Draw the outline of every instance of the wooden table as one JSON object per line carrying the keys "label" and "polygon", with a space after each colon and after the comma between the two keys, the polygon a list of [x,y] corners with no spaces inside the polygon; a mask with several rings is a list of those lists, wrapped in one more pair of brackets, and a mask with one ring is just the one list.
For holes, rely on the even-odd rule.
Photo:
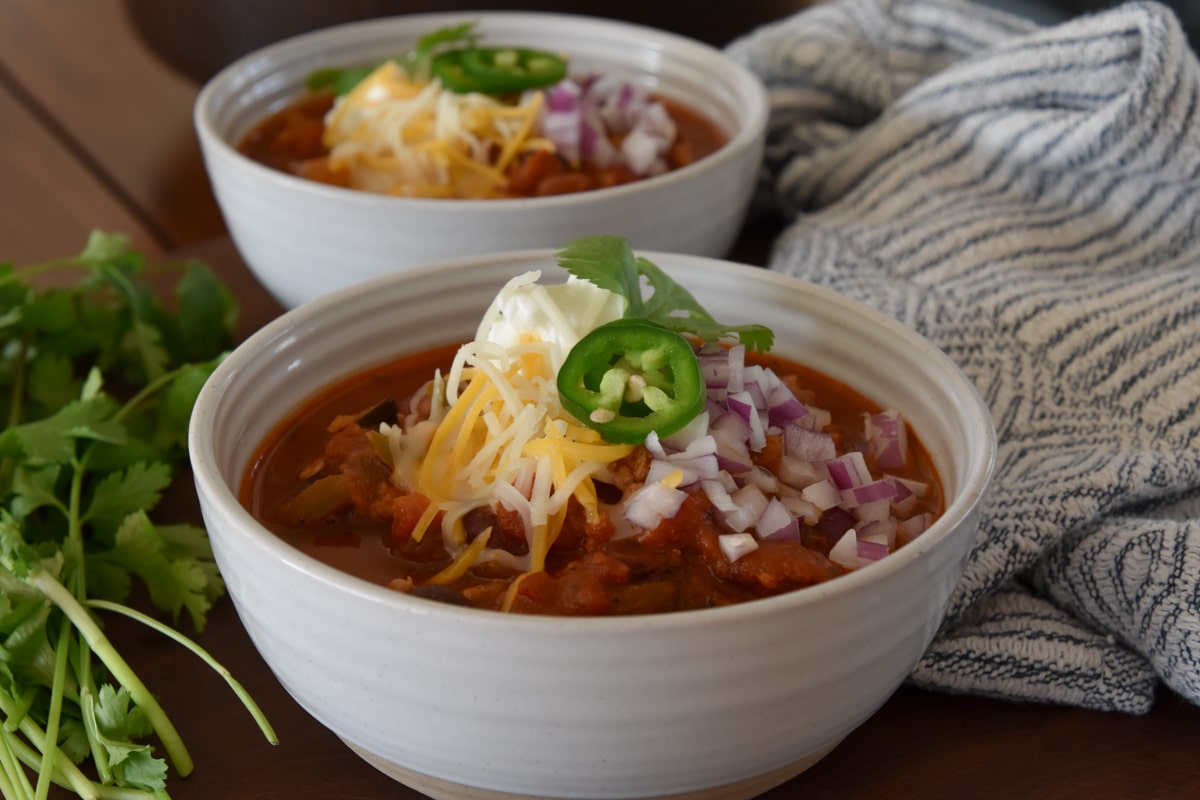
{"label": "wooden table", "polygon": [[[279,312],[279,308],[249,275],[227,236],[203,171],[189,113],[199,85],[158,61],[138,39],[118,0],[4,0],[0,7],[0,183],[5,208],[0,217],[0,258],[23,264],[79,251],[92,228],[126,231],[150,257],[197,254],[214,266],[237,292],[244,311],[242,333],[248,333]],[[906,686],[827,758],[801,776],[764,796],[773,800],[796,797],[913,798],[1200,798],[1200,709],[1163,690],[1151,713],[1137,717],[928,693]],[[235,798],[418,798],[359,760],[291,700],[253,650],[228,599],[219,603],[199,640],[246,685],[281,734],[277,748],[266,743],[221,681],[188,652],[120,619],[109,622],[111,635],[175,720],[198,766],[189,779],[174,778],[169,788],[176,800]],[[747,236],[738,254],[749,261],[762,260],[761,237]],[[194,499],[186,482],[171,502],[195,516]]]}

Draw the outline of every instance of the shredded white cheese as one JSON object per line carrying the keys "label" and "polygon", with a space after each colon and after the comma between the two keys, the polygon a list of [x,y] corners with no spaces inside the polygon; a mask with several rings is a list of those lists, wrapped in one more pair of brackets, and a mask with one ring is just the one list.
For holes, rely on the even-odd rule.
{"label": "shredded white cheese", "polygon": [[460,94],[444,90],[438,80],[415,84],[395,61],[386,61],[352,90],[337,100],[325,119],[325,145],[329,148],[331,166],[348,170],[351,187],[373,192],[416,197],[499,197],[507,181],[504,172],[522,151],[553,148],[548,142],[533,135],[534,125],[543,104],[543,93],[535,91],[523,94],[515,106],[480,93]]}
{"label": "shredded white cheese", "polygon": [[[440,535],[450,554],[480,561],[499,560],[528,572],[539,571],[565,520],[569,499],[574,498],[593,521],[601,519],[594,479],[607,477],[609,465],[632,452],[632,446],[605,443],[597,432],[578,423],[560,405],[556,385],[557,368],[576,340],[593,327],[620,316],[624,301],[617,295],[586,282],[541,286],[536,272],[518,276],[502,289],[481,324],[477,339],[460,348],[445,381],[446,408],[434,403],[439,418],[402,428],[382,425],[381,430],[389,439],[395,468],[393,480],[399,487],[425,495],[432,501],[412,535],[420,539],[442,512]],[[521,559],[468,542],[462,521],[466,513],[481,506],[503,507],[521,515],[530,553]]]}

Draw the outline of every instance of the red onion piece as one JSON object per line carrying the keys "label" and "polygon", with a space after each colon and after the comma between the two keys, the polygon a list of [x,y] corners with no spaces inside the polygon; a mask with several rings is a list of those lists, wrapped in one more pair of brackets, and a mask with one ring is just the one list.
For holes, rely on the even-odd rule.
{"label": "red onion piece", "polygon": [[897,494],[894,482],[882,479],[851,488],[845,491],[853,500],[855,506],[867,504],[882,500],[891,501]]}
{"label": "red onion piece", "polygon": [[830,461],[837,457],[837,448],[833,438],[826,433],[810,430],[798,424],[788,425],[783,429],[784,445],[784,451],[786,455],[803,461],[816,463]]}
{"label": "red onion piece", "polygon": [[685,493],[660,482],[644,484],[630,495],[625,504],[624,517],[628,522],[645,530],[650,530],[658,526],[663,519],[674,517],[686,497]]}
{"label": "red onion piece", "polygon": [[830,479],[839,490],[850,489],[870,482],[872,478],[867,467],[862,453],[855,451],[851,451],[825,463],[825,467]]}
{"label": "red onion piece", "polygon": [[759,518],[755,526],[760,538],[778,541],[800,541],[800,529],[798,520],[778,498],[771,498]]}
{"label": "red onion piece", "polygon": [[897,410],[890,409],[874,414],[864,414],[865,430],[867,440],[871,448],[871,452],[880,468],[886,470],[901,470],[906,465],[908,456],[907,433],[906,424]]}
{"label": "red onion piece", "polygon": [[857,556],[868,561],[876,561],[888,555],[889,549],[886,544],[858,539],[856,543]]}
{"label": "red onion piece", "polygon": [[718,543],[725,557],[731,562],[735,562],[742,557],[758,548],[759,544],[755,537],[747,533],[736,533],[732,534],[723,534],[718,537]]}
{"label": "red onion piece", "polygon": [[802,489],[801,497],[815,506],[822,511],[826,511],[839,505],[841,498],[840,492],[829,480],[821,480]]}

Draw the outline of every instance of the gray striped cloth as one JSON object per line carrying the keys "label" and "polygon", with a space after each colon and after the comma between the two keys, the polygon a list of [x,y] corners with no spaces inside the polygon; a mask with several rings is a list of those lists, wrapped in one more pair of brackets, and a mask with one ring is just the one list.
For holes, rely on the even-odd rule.
{"label": "gray striped cloth", "polygon": [[1148,711],[1160,686],[1200,704],[1200,67],[1170,9],[1139,1],[1049,28],[963,0],[835,0],[761,28],[732,43],[727,51],[765,79],[774,103],[759,205],[789,220],[772,253],[769,266],[839,290],[906,322],[942,347],[975,382],[993,412],[1000,440],[997,474],[976,543],[943,627],[909,680],[928,688],[1135,713]]}

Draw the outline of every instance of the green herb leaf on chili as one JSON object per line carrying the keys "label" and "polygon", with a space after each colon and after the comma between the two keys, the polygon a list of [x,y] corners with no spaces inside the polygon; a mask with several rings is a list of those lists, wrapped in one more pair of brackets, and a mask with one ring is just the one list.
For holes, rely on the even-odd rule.
{"label": "green herb leaf on chili", "polygon": [[429,80],[432,75],[432,63],[437,53],[445,49],[446,45],[463,43],[467,49],[474,47],[480,36],[475,29],[477,21],[470,21],[458,25],[443,27],[421,37],[416,45],[398,59],[411,79],[418,81]]}
{"label": "green herb leaf on chili", "polygon": [[[557,254],[558,263],[571,274],[622,296],[626,301],[625,316],[646,319],[678,332],[693,335],[704,341],[717,341],[728,338],[736,338],[749,349],[761,351],[770,350],[775,336],[768,327],[757,324],[730,326],[719,323],[696,301],[693,295],[649,260],[635,256],[624,237],[592,236],[577,239],[562,247]],[[643,299],[643,277],[653,292],[648,298]]]}

